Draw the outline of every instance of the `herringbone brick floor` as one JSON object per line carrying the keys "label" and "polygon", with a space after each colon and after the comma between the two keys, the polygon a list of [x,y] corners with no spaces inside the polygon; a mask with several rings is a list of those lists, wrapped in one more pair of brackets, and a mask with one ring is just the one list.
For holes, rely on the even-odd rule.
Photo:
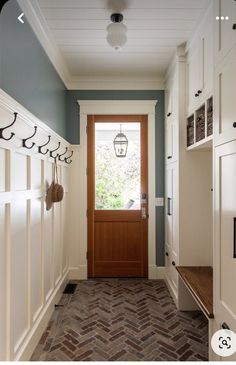
{"label": "herringbone brick floor", "polygon": [[164,282],[160,280],[155,281],[142,279],[100,279],[98,280],[79,281],[76,292],[72,295],[63,295],[60,303],[63,307],[55,310],[47,328],[33,354],[31,360],[38,361],[110,361],[114,360],[123,361],[204,361],[208,361],[208,324],[202,312],[178,312]]}

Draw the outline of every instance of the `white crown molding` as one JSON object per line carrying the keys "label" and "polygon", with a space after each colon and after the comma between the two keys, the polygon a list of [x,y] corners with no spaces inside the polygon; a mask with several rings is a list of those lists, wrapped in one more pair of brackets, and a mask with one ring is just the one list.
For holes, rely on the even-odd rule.
{"label": "white crown molding", "polygon": [[71,75],[57,46],[53,36],[47,24],[41,10],[37,0],[17,0],[18,3],[25,15],[28,21],[39,41],[56,70],[64,83],[66,87],[71,79]]}
{"label": "white crown molding", "polygon": [[112,77],[114,78],[108,77],[98,77],[94,78],[86,77],[78,77],[72,79],[68,85],[68,89],[73,90],[163,90],[164,86],[163,77],[153,78],[143,78],[135,77],[137,78],[131,77],[124,78]]}

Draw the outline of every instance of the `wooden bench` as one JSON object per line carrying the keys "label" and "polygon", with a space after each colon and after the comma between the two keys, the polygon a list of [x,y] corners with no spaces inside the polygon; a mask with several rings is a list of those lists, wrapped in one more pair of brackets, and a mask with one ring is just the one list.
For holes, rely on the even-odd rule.
{"label": "wooden bench", "polygon": [[192,266],[178,266],[176,268],[181,278],[192,295],[204,313],[208,318],[214,318],[213,309],[213,272],[212,267],[204,266],[198,266],[200,267]]}

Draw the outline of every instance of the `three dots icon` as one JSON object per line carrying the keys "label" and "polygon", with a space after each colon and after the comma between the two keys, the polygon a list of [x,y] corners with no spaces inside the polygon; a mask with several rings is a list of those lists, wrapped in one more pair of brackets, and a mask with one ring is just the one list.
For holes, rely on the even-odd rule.
{"label": "three dots icon", "polygon": [[229,16],[216,16],[216,20],[229,20]]}

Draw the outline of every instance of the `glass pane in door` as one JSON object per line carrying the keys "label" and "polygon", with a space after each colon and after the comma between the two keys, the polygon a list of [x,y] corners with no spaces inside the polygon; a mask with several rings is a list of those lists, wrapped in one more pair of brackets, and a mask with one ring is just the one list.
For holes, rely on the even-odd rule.
{"label": "glass pane in door", "polygon": [[141,189],[140,168],[141,163],[140,159],[141,153],[140,123],[100,123],[95,123],[95,210],[113,210],[117,209],[128,210],[140,210],[140,193]]}

